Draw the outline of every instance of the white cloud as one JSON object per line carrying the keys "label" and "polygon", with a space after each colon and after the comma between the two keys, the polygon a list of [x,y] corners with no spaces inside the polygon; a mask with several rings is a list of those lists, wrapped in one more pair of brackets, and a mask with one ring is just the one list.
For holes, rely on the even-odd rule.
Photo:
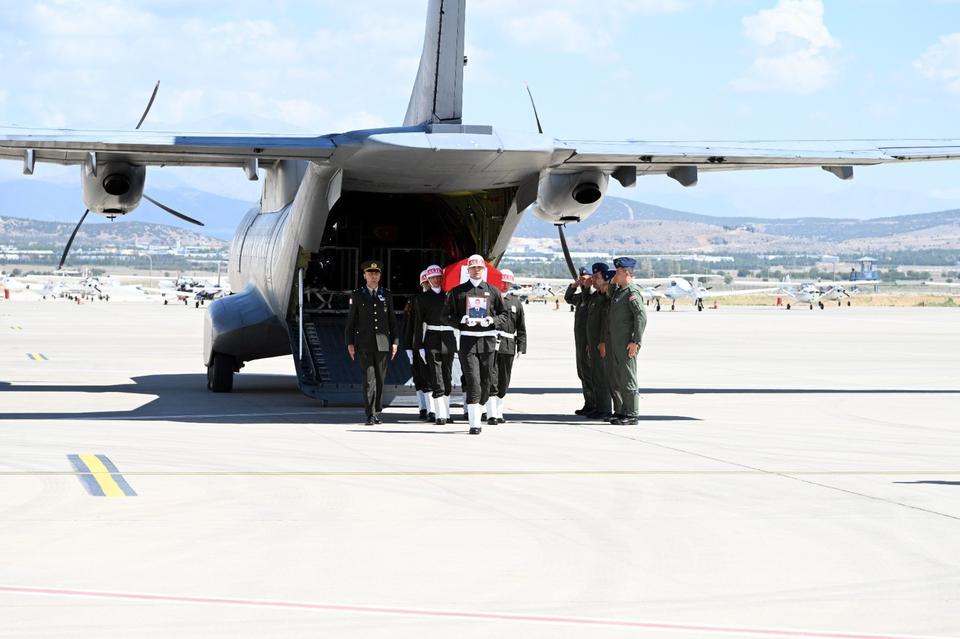
{"label": "white cloud", "polygon": [[830,85],[836,75],[835,63],[828,51],[841,47],[839,42],[830,33],[824,21],[824,8],[822,0],[780,0],[775,8],[764,10],[743,19],[744,34],[755,47],[756,56],[746,73],[731,84],[738,91],[804,94],[814,93]]}
{"label": "white cloud", "polygon": [[927,79],[943,82],[946,86],[947,90],[953,93],[960,93],[960,32],[940,37],[939,42],[928,48],[914,64],[915,69]]}

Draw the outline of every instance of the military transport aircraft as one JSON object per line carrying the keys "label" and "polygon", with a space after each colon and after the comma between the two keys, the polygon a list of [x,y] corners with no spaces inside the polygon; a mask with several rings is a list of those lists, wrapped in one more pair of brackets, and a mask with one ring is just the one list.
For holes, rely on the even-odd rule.
{"label": "military transport aircraft", "polygon": [[[265,179],[259,204],[240,221],[230,252],[230,287],[235,293],[210,303],[206,319],[203,355],[211,391],[230,391],[234,375],[246,361],[293,353],[302,391],[323,401],[354,400],[359,373],[344,353],[342,331],[349,290],[357,286],[361,259],[383,260],[385,285],[402,299],[418,290],[418,274],[426,263],[446,264],[476,252],[498,265],[525,211],[557,225],[564,247],[562,225],[583,220],[597,210],[611,179],[631,188],[644,175],[665,174],[687,188],[696,184],[701,172],[819,166],[837,178],[850,179],[855,166],[960,158],[960,141],[866,142],[816,143],[718,143],[570,140],[544,135],[537,119],[539,133],[510,133],[491,126],[465,123],[462,109],[466,0],[428,0],[423,50],[406,113],[401,126],[321,135],[255,135],[160,133],[137,130],[103,131],[0,129],[0,157],[20,162],[28,175],[44,162],[79,166],[86,211],[113,218],[132,212],[143,199],[159,204],[143,192],[148,166],[237,167],[251,180]],[[410,377],[406,358],[396,358],[386,380],[395,390]],[[192,219],[161,204],[170,214]]]}

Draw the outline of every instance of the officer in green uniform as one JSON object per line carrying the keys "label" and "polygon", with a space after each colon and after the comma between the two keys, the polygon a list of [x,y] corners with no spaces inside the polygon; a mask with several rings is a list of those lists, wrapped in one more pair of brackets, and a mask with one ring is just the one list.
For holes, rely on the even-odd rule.
{"label": "officer in green uniform", "polygon": [[613,417],[612,398],[600,346],[605,340],[608,300],[606,295],[607,283],[604,276],[610,267],[605,263],[599,262],[592,265],[592,276],[593,286],[596,292],[588,298],[586,323],[587,353],[595,402],[595,410],[586,416],[591,419],[600,419],[607,421]]}
{"label": "officer in green uniform", "polygon": [[358,360],[363,371],[362,384],[367,426],[381,423],[379,414],[382,410],[382,398],[385,373],[389,360],[396,356],[399,339],[392,295],[388,289],[380,287],[381,263],[374,259],[361,264],[365,281],[365,285],[354,291],[351,296],[345,329],[345,342],[350,358]]}
{"label": "officer in green uniform", "polygon": [[602,308],[601,321],[601,328],[603,340],[598,346],[611,398],[613,415],[607,421],[612,422],[623,417],[622,394],[619,388],[615,386],[613,382],[616,378],[616,374],[613,357],[607,355],[606,345],[610,343],[610,331],[609,314],[611,301],[617,290],[617,286],[612,282],[617,270],[611,269],[602,274],[605,285],[605,303]]}
{"label": "officer in green uniform", "polygon": [[610,383],[620,391],[622,398],[622,417],[610,423],[621,425],[635,425],[639,423],[639,404],[637,370],[637,358],[646,324],[647,319],[645,307],[640,287],[633,282],[633,270],[637,261],[628,257],[620,257],[613,260],[616,271],[613,281],[618,286],[610,302],[609,321],[609,341],[606,345],[606,356],[613,358],[613,370],[615,376]]}
{"label": "officer in green uniform", "polygon": [[574,326],[577,374],[581,382],[584,399],[584,407],[573,412],[578,415],[588,415],[596,409],[592,378],[589,367],[590,362],[587,349],[586,321],[588,308],[587,303],[592,291],[591,287],[592,281],[590,270],[582,266],[579,272],[579,278],[567,287],[564,297],[565,302],[575,308]]}

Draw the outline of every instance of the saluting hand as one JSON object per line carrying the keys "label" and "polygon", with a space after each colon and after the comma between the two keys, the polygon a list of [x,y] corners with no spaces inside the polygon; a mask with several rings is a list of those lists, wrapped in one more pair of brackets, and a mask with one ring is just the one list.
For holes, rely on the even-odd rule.
{"label": "saluting hand", "polygon": [[391,360],[395,358],[398,351],[398,346],[397,344],[393,344],[391,348]]}
{"label": "saluting hand", "polygon": [[634,342],[630,342],[627,346],[627,352],[629,357],[632,358],[636,357],[637,353],[639,349],[639,345]]}
{"label": "saluting hand", "polygon": [[352,361],[353,360],[355,359],[355,349],[354,345],[350,344],[352,345],[347,345],[347,347],[348,353]]}
{"label": "saluting hand", "polygon": [[598,344],[598,350],[602,359],[606,357],[606,352],[605,343],[602,342]]}

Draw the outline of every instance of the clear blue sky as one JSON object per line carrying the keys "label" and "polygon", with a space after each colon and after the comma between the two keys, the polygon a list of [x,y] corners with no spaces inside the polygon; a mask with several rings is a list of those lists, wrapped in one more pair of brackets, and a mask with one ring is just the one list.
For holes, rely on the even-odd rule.
{"label": "clear blue sky", "polygon": [[[559,138],[633,139],[787,139],[960,137],[960,0],[468,0],[465,121],[518,130],[532,130],[533,120],[522,82],[531,83],[546,131]],[[419,56],[426,0],[209,1],[149,0],[123,2],[52,0],[26,3],[0,14],[0,124],[124,129],[134,125],[156,80],[161,80],[160,95],[145,128],[187,130],[294,130],[320,133],[401,123]],[[665,178],[644,178],[636,189],[616,194],[680,209],[719,214],[868,216],[960,208],[960,162],[860,169],[853,183],[842,183],[819,169],[708,175],[693,189],[683,189]],[[258,185],[247,183],[239,170],[153,170],[147,181],[164,186],[187,184],[252,200]],[[43,166],[33,179],[79,182],[77,170]],[[22,179],[17,163],[0,163],[0,180]]]}

